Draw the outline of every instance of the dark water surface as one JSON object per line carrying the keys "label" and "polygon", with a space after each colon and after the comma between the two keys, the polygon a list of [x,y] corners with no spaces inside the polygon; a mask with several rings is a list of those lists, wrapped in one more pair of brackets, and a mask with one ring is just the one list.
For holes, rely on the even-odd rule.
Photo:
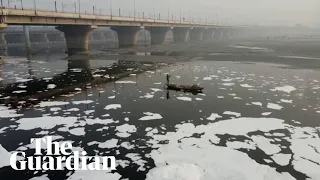
{"label": "dark water surface", "polygon": [[[315,180],[320,178],[320,141],[319,137],[320,117],[320,72],[315,69],[292,69],[290,65],[259,62],[238,62],[233,57],[228,61],[215,61],[221,54],[214,54],[202,56],[202,60],[190,60],[173,64],[156,62],[110,60],[41,60],[28,60],[21,58],[8,60],[1,65],[0,112],[0,145],[9,152],[24,151],[29,155],[35,153],[29,139],[36,137],[53,136],[55,140],[61,142],[68,141],[72,143],[76,150],[84,150],[90,155],[101,156],[114,155],[117,160],[117,171],[109,172],[78,172],[58,171],[54,172],[36,171],[14,171],[7,165],[0,166],[0,179],[28,179],[35,177],[42,179],[168,179],[221,179],[246,179],[250,180],[269,179],[311,179]],[[171,76],[170,83],[183,84],[198,84],[204,88],[203,93],[195,94],[165,90],[165,77],[168,72]],[[0,156],[5,157],[2,149]],[[267,54],[271,59],[274,54]]]}

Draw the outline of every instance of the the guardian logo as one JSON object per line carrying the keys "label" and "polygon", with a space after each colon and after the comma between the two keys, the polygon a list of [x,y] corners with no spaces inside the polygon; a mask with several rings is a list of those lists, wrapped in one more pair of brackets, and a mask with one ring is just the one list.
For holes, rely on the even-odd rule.
{"label": "the guardian logo", "polygon": [[[87,151],[72,151],[72,144],[69,142],[64,142],[60,144],[59,142],[52,142],[52,138],[51,136],[43,138],[32,138],[29,143],[35,143],[35,152],[34,156],[26,157],[25,152],[16,152],[11,155],[10,160],[10,164],[13,169],[18,170],[62,170],[65,168],[69,170],[115,170],[116,165],[116,161],[114,156],[106,156],[102,157],[92,156],[87,156]],[[17,160],[17,156],[22,156],[25,160]],[[41,149],[46,149],[46,154],[42,154]],[[44,143],[47,147],[41,147]]]}

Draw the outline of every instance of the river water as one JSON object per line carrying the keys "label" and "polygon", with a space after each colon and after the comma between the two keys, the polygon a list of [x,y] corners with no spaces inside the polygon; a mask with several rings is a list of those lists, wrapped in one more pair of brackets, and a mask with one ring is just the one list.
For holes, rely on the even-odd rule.
{"label": "river water", "polygon": [[[226,50],[201,53],[195,57],[183,56],[183,60],[175,62],[133,61],[91,59],[69,60],[62,59],[63,53],[49,53],[50,55],[38,55],[28,60],[24,57],[8,57],[0,67],[1,80],[0,99],[0,155],[2,162],[0,166],[0,179],[70,179],[103,179],[158,180],[163,179],[216,180],[287,180],[320,179],[320,141],[319,137],[320,121],[320,71],[316,68],[320,63],[316,57],[309,58],[304,55],[276,52],[270,47],[257,47],[234,43],[219,48]],[[72,142],[74,150],[85,150],[90,156],[115,156],[117,161],[117,171],[13,171],[9,165],[9,154],[17,151],[24,152],[29,156],[34,155],[34,145],[30,144],[30,138],[52,136],[55,142]],[[170,83],[181,84],[197,84],[205,88],[203,92],[196,94],[165,90],[166,74],[171,74]],[[309,60],[312,68],[305,67]],[[273,59],[281,59],[276,64]]]}

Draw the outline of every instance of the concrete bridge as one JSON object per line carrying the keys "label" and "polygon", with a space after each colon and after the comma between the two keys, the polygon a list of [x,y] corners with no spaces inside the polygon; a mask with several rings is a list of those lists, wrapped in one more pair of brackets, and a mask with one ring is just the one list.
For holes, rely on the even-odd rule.
{"label": "concrete bridge", "polygon": [[[224,26],[202,22],[193,22],[178,20],[168,20],[144,18],[132,17],[108,16],[92,14],[70,13],[54,12],[48,11],[34,10],[10,9],[2,8],[0,18],[0,30],[6,29],[8,25],[28,25],[51,26],[56,26],[56,29],[63,32],[67,46],[68,52],[69,55],[76,54],[84,54],[88,53],[89,33],[93,30],[99,27],[109,27],[116,32],[119,44],[120,47],[127,46],[133,46],[137,44],[137,35],[140,30],[144,29],[150,32],[151,44],[162,44],[166,39],[168,31],[171,30],[173,34],[173,40],[176,42],[185,42],[189,40],[194,41],[200,41],[204,39],[209,40],[215,37],[221,37],[230,35],[236,27]],[[50,38],[47,33],[46,37],[39,37],[45,40]],[[3,39],[0,35],[0,41]]]}

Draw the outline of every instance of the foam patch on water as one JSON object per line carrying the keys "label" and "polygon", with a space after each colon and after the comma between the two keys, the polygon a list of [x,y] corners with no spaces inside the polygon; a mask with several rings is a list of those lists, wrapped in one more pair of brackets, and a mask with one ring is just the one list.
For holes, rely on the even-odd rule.
{"label": "foam patch on water", "polygon": [[69,117],[51,116],[47,116],[49,117],[44,117],[26,118],[22,118],[16,121],[19,124],[17,129],[24,130],[30,130],[38,128],[45,129],[51,129],[57,126],[58,125],[63,125],[66,127],[72,127],[77,120],[77,117]]}
{"label": "foam patch on water", "polygon": [[59,106],[68,105],[69,103],[70,102],[58,101],[46,101],[44,102],[40,102],[39,106],[42,107]]}
{"label": "foam patch on water", "polygon": [[99,143],[98,147],[104,149],[114,148],[117,147],[118,140],[116,139],[112,139],[108,140],[102,143]]}
{"label": "foam patch on water", "polygon": [[316,60],[320,60],[320,58],[315,57],[311,57],[299,56],[277,56],[280,57],[285,58],[300,59]]}
{"label": "foam patch on water", "polygon": [[262,103],[260,102],[252,102],[253,105],[262,106]]}
{"label": "foam patch on water", "polygon": [[47,87],[47,89],[53,89],[57,86],[54,84],[48,84]]}
{"label": "foam patch on water", "polygon": [[147,175],[146,180],[201,180],[204,174],[204,170],[203,168],[193,164],[181,163],[179,164],[171,164],[166,166],[162,166],[157,168],[151,169]]}
{"label": "foam patch on water", "polygon": [[291,154],[284,154],[278,153],[280,154],[274,154],[271,158],[278,164],[282,166],[284,166],[288,165],[290,160],[292,156]]}
{"label": "foam patch on water", "polygon": [[133,133],[137,131],[136,127],[134,125],[124,124],[123,125],[117,126],[116,129],[118,132],[116,135],[120,137],[128,137],[132,134],[129,133]]}
{"label": "foam patch on water", "polygon": [[143,121],[147,120],[151,120],[162,119],[163,117],[159,114],[158,113],[144,112],[144,113],[146,116],[140,118],[139,120],[143,120]]}
{"label": "foam patch on water", "polygon": [[81,101],[73,101],[72,103],[76,105],[83,104],[89,104],[95,102],[91,100],[83,100]]}
{"label": "foam patch on water", "polygon": [[281,99],[280,101],[286,103],[292,103],[294,101],[292,100]]}
{"label": "foam patch on water", "polygon": [[268,103],[267,108],[277,110],[281,110],[283,107],[277,104],[272,103]]}
{"label": "foam patch on water", "polygon": [[85,128],[84,127],[80,127],[78,128],[74,128],[69,130],[69,133],[74,135],[77,136],[84,136],[85,134]]}
{"label": "foam patch on water", "polygon": [[121,175],[117,173],[111,173],[111,171],[100,170],[88,171],[81,170],[77,170],[66,180],[119,180],[121,177]]}
{"label": "foam patch on water", "polygon": [[121,84],[135,84],[137,82],[133,81],[117,81],[114,83]]}
{"label": "foam patch on water", "polygon": [[161,89],[155,88],[150,88],[152,91],[156,92],[163,91]]}
{"label": "foam patch on water", "polygon": [[47,176],[49,175],[45,174],[41,176],[34,177],[28,180],[50,180]]}
{"label": "foam patch on water", "polygon": [[254,86],[247,84],[240,84],[241,87],[250,88],[254,87]]}
{"label": "foam patch on water", "polygon": [[17,114],[17,111],[13,109],[8,109],[8,108],[4,106],[0,106],[0,118],[11,118],[23,116],[23,114]]}
{"label": "foam patch on water", "polygon": [[192,101],[192,98],[188,97],[177,97],[178,100],[187,101]]}
{"label": "foam patch on water", "polygon": [[230,111],[226,111],[222,114],[235,116],[238,117],[242,116],[241,115],[241,113],[234,112]]}
{"label": "foam patch on water", "polygon": [[271,89],[271,91],[280,91],[288,93],[292,93],[291,92],[296,90],[296,88],[292,86],[286,85],[287,86],[277,87],[273,88],[275,89]]}
{"label": "foam patch on water", "polygon": [[211,121],[218,119],[216,118],[220,118],[223,117],[215,113],[213,113],[206,119],[209,120],[213,120]]}
{"label": "foam patch on water", "polygon": [[[198,173],[201,180],[224,179],[244,180],[251,179],[259,180],[272,179],[278,179],[295,180],[290,174],[285,172],[279,173],[273,168],[266,165],[262,165],[253,160],[245,153],[236,150],[239,149],[246,149],[255,150],[258,148],[268,155],[278,164],[282,166],[287,165],[292,156],[289,154],[281,154],[280,144],[276,144],[274,140],[258,135],[248,136],[249,133],[258,131],[269,132],[273,130],[287,129],[293,134],[291,139],[286,136],[279,137],[287,140],[292,143],[290,147],[294,155],[294,168],[299,171],[308,175],[313,180],[317,180],[319,176],[319,171],[320,166],[314,163],[320,162],[320,154],[316,149],[320,149],[320,142],[315,129],[311,128],[307,128],[295,127],[284,123],[284,120],[272,118],[236,118],[203,125],[196,126],[190,123],[176,125],[177,132],[169,132],[166,134],[149,134],[154,139],[149,141],[156,149],[151,151],[151,157],[157,166],[146,176],[149,178],[156,178],[162,174],[167,174],[175,179],[185,179],[184,174],[179,173],[179,167],[183,168],[183,164],[194,165],[203,168]],[[218,143],[219,139],[216,135],[225,135],[244,136],[250,139],[243,142],[237,141],[227,142],[227,147],[216,146],[212,143]],[[190,137],[195,133],[202,134],[200,138]],[[165,144],[158,144],[158,142],[165,142],[169,142]],[[173,164],[172,168],[163,168],[166,166],[170,167]],[[273,161],[267,160],[271,163]]]}
{"label": "foam patch on water", "polygon": [[112,109],[116,109],[121,108],[121,104],[109,104],[111,105],[107,105],[104,109],[108,110]]}
{"label": "foam patch on water", "polygon": [[262,116],[267,116],[271,114],[273,112],[264,112],[263,111]]}

